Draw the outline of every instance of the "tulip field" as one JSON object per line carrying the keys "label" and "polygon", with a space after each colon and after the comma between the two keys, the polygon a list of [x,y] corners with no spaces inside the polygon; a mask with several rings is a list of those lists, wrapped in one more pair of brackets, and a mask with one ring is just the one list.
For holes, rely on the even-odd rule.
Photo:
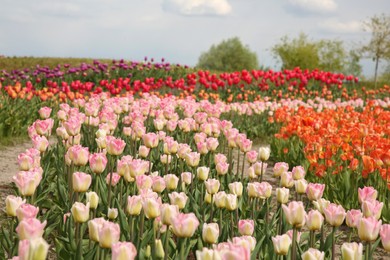
{"label": "tulip field", "polygon": [[390,88],[387,84],[376,89],[367,88],[353,75],[336,74],[317,70],[241,71],[230,73],[214,73],[161,62],[128,62],[121,60],[107,64],[97,61],[77,67],[59,64],[56,68],[39,67],[0,72],[0,139],[28,135],[31,146],[16,157],[19,169],[12,178],[11,188],[0,216],[0,259],[213,259],[390,259]]}

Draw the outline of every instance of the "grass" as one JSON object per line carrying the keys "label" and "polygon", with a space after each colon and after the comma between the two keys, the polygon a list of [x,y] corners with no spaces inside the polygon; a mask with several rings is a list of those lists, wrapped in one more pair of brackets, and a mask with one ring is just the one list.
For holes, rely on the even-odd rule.
{"label": "grass", "polygon": [[[97,59],[87,58],[68,58],[46,57],[15,57],[17,56],[10,57],[0,56],[0,70],[4,70],[9,71],[28,68],[35,68],[38,63],[41,66],[47,66],[51,68],[55,67],[59,64],[63,65],[64,64],[69,64],[73,67],[76,67],[83,63],[91,63]],[[98,59],[99,61],[106,62],[110,62],[113,60],[107,59]]]}

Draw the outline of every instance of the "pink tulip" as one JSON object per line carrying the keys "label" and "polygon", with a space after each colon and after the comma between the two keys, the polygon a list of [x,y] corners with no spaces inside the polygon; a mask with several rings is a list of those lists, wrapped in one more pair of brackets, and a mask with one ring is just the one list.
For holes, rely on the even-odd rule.
{"label": "pink tulip", "polygon": [[197,151],[202,155],[204,155],[208,153],[209,151],[207,145],[207,143],[205,142],[199,142],[195,145],[197,146]]}
{"label": "pink tulip", "polygon": [[149,148],[154,148],[158,146],[159,141],[159,137],[154,133],[147,133],[142,136],[142,139],[145,146]]}
{"label": "pink tulip", "polygon": [[221,162],[217,164],[216,165],[216,169],[217,173],[219,176],[227,174],[229,168],[229,164],[225,162]]}
{"label": "pink tulip", "polygon": [[71,211],[74,221],[78,223],[83,223],[87,221],[88,221],[89,217],[90,205],[88,202],[85,206],[85,204],[79,202],[75,202],[72,206]]}
{"label": "pink tulip", "polygon": [[352,242],[354,243],[343,243],[341,247],[341,251],[343,259],[352,259],[350,260],[359,259],[363,259],[363,245],[360,243]]}
{"label": "pink tulip", "polygon": [[325,259],[325,253],[317,249],[311,248],[310,247],[307,251],[302,254],[302,260],[321,260]]}
{"label": "pink tulip", "polygon": [[36,218],[36,217],[39,212],[39,208],[34,206],[30,204],[21,204],[16,210],[16,215],[18,219],[19,222],[26,219],[31,218]]}
{"label": "pink tulip", "polygon": [[47,119],[43,120],[36,120],[34,126],[38,135],[41,135],[46,136],[46,137],[51,135],[51,132],[54,124],[54,120],[52,119]]}
{"label": "pink tulip", "polygon": [[23,171],[27,171],[34,167],[34,158],[29,155],[26,153],[22,153],[18,155],[18,160],[19,170]]}
{"label": "pink tulip", "polygon": [[306,218],[306,214],[303,203],[300,200],[299,202],[295,201],[291,201],[288,205],[282,204],[283,212],[286,218],[286,221],[291,225],[295,227],[300,228],[304,226]]}
{"label": "pink tulip", "polygon": [[75,145],[71,147],[70,147],[67,153],[69,154],[69,157],[73,164],[77,166],[83,166],[87,164],[88,163],[89,155],[88,147],[83,147],[80,145]]}
{"label": "pink tulip", "polygon": [[111,248],[113,244],[114,244],[118,242],[120,237],[120,228],[119,224],[108,221],[105,221],[99,230],[99,246],[103,248]]}
{"label": "pink tulip", "polygon": [[255,238],[251,236],[240,236],[238,237],[233,237],[233,242],[234,244],[243,246],[249,248],[249,249],[251,252],[255,249],[256,245],[256,238]]}
{"label": "pink tulip", "polygon": [[107,152],[108,154],[117,156],[122,154],[124,149],[126,145],[126,144],[122,139],[118,138],[109,138],[111,139],[107,139]]}
{"label": "pink tulip", "polygon": [[272,192],[272,185],[267,182],[263,182],[259,183],[255,183],[257,184],[256,187],[258,193],[258,197],[262,199],[265,199],[270,197]]}
{"label": "pink tulip", "polygon": [[93,153],[95,154],[90,154],[89,159],[89,164],[92,171],[93,172],[96,174],[101,174],[105,169],[108,161],[106,155],[103,153]]}
{"label": "pink tulip", "polygon": [[183,192],[177,193],[179,192],[173,192],[168,194],[170,201],[170,202],[172,205],[176,205],[180,208],[178,209],[184,209],[186,205],[187,199],[188,201],[188,196]]}
{"label": "pink tulip", "polygon": [[178,123],[176,120],[169,120],[168,122],[167,120],[166,127],[167,131],[171,132],[175,131],[176,128]]}
{"label": "pink tulip", "polygon": [[52,110],[50,107],[43,107],[41,108],[40,108],[38,112],[41,118],[41,119],[45,119],[49,118]]}
{"label": "pink tulip", "polygon": [[207,179],[209,180],[205,181],[205,184],[207,192],[212,195],[218,192],[220,185],[220,184],[219,180],[215,179]]}
{"label": "pink tulip", "polygon": [[320,199],[316,201],[313,201],[313,203],[316,209],[320,211],[322,215],[323,213],[324,215],[324,210],[330,203],[331,202],[323,198]]}
{"label": "pink tulip", "polygon": [[279,176],[281,177],[280,180],[280,184],[281,186],[286,188],[290,188],[294,186],[294,181],[292,177],[292,173],[287,171],[288,172],[284,172]]}
{"label": "pink tulip", "polygon": [[82,121],[74,117],[72,117],[63,123],[66,130],[69,136],[75,136],[79,134],[80,133]]}
{"label": "pink tulip", "polygon": [[139,215],[142,209],[142,197],[138,195],[133,195],[135,196],[128,196],[126,209],[126,213],[133,216],[135,215]]}
{"label": "pink tulip", "polygon": [[92,241],[99,242],[99,232],[104,223],[107,222],[104,218],[100,217],[102,218],[95,218],[91,220],[88,221],[88,229],[89,237]]}
{"label": "pink tulip", "polygon": [[225,260],[232,259],[249,260],[250,258],[250,248],[247,247],[243,245],[235,244],[231,242],[223,242],[214,247],[214,250],[218,252],[221,258],[219,259]]}
{"label": "pink tulip", "polygon": [[205,142],[207,138],[207,134],[203,133],[205,132],[199,132],[201,133],[196,133],[194,136],[194,140],[196,144],[200,143],[201,142]]}
{"label": "pink tulip", "polygon": [[30,156],[34,159],[34,164],[33,168],[40,167],[40,159],[41,161],[40,151],[34,148],[30,148],[25,151],[26,154]]}
{"label": "pink tulip", "polygon": [[172,205],[165,203],[161,205],[161,220],[162,224],[167,225],[172,225],[172,221],[174,217],[176,217],[179,213],[179,207],[176,205]]}
{"label": "pink tulip", "polygon": [[383,202],[380,202],[376,200],[364,200],[362,203],[362,208],[363,216],[366,217],[370,217],[372,216],[378,219],[380,218],[383,206],[384,205]]}
{"label": "pink tulip", "polygon": [[49,245],[42,237],[38,237],[40,238],[36,238],[29,240],[27,239],[19,241],[18,256],[11,259],[25,260],[26,259],[46,259],[48,253]]}
{"label": "pink tulip", "polygon": [[[106,181],[107,185],[110,185],[110,180],[111,182],[111,186],[116,186],[118,184],[121,177],[120,175],[114,172],[115,173],[109,173],[106,178]],[[111,177],[112,174],[112,179]]]}
{"label": "pink tulip", "polygon": [[233,183],[229,183],[229,185],[228,185],[230,193],[237,195],[237,197],[238,197],[242,196],[243,191],[243,187],[242,182],[231,182]]}
{"label": "pink tulip", "polygon": [[160,155],[160,162],[165,165],[166,164],[170,164],[172,160],[172,156],[171,155],[163,154],[164,155]]}
{"label": "pink tulip", "polygon": [[274,252],[278,255],[287,255],[288,252],[291,245],[292,240],[289,235],[285,234],[283,235],[278,235],[274,237],[272,237],[272,241],[274,246]]}
{"label": "pink tulip", "polygon": [[310,210],[307,215],[306,220],[306,225],[308,229],[312,231],[316,231],[320,230],[323,224],[324,218],[321,213],[317,210]]}
{"label": "pink tulip", "polygon": [[138,175],[140,176],[136,176],[136,181],[137,189],[140,190],[147,189],[151,189],[151,188],[153,184],[153,180],[151,176],[143,175]]}
{"label": "pink tulip", "polygon": [[199,222],[194,213],[190,213],[186,214],[180,212],[177,216],[172,219],[172,230],[174,234],[178,237],[183,238],[192,237],[197,229],[199,225]]}
{"label": "pink tulip", "polygon": [[281,204],[286,204],[288,202],[289,198],[289,192],[290,190],[286,188],[276,188],[276,194],[277,202],[279,202]]}
{"label": "pink tulip", "polygon": [[112,254],[112,260],[134,260],[137,254],[137,250],[135,246],[130,242],[115,242],[117,243],[113,243],[111,248]]}
{"label": "pink tulip", "polygon": [[160,208],[161,204],[161,200],[159,200],[155,198],[143,198],[142,201],[142,207],[144,211],[145,215],[148,219],[153,219],[159,216],[160,216],[161,212]]}
{"label": "pink tulip", "polygon": [[245,219],[247,220],[239,220],[238,225],[238,229],[240,234],[244,236],[251,236],[253,234],[254,230],[254,220],[250,219]]}
{"label": "pink tulip", "polygon": [[227,163],[227,157],[223,154],[217,153],[219,154],[215,154],[214,156],[214,160],[215,164],[223,163]]}
{"label": "pink tulip", "polygon": [[13,181],[16,185],[18,189],[20,194],[23,196],[31,196],[34,194],[37,187],[43,175],[39,175],[39,173],[31,171],[20,171],[20,172],[13,176]]}
{"label": "pink tulip", "polygon": [[152,179],[153,183],[152,185],[152,189],[154,192],[161,193],[165,190],[166,186],[166,183],[163,177],[159,176],[153,176]]}
{"label": "pink tulip", "polygon": [[362,212],[360,210],[352,209],[350,210],[348,210],[346,214],[346,222],[347,226],[351,227],[352,228],[357,228],[358,224],[359,224],[360,220],[363,216]]}
{"label": "pink tulip", "polygon": [[292,171],[292,175],[294,180],[299,180],[304,178],[306,173],[303,167],[301,166],[295,166],[297,167],[293,167]]}
{"label": "pink tulip", "polygon": [[380,235],[383,248],[388,252],[390,252],[390,224],[383,224],[380,230]]}
{"label": "pink tulip", "polygon": [[360,204],[361,204],[366,200],[376,200],[377,198],[378,192],[372,187],[364,187],[362,188],[358,188],[358,199]]}
{"label": "pink tulip", "polygon": [[17,216],[17,209],[26,202],[26,200],[16,196],[12,195],[8,195],[6,198],[5,202],[6,206],[6,212],[8,216],[12,216],[13,217]]}
{"label": "pink tulip", "polygon": [[21,240],[27,239],[29,240],[42,237],[42,236],[44,232],[44,226],[45,228],[47,222],[45,220],[42,224],[38,219],[34,218],[29,218],[21,221],[19,223],[16,229],[17,234],[18,233],[20,241]]}
{"label": "pink tulip", "polygon": [[203,224],[202,233],[202,238],[204,242],[209,244],[213,244],[217,243],[219,235],[219,227],[218,223],[205,223]]}
{"label": "pink tulip", "polygon": [[130,162],[129,163],[129,167],[130,175],[132,178],[136,178],[136,176],[144,175],[149,169],[149,164],[150,162],[143,160],[139,159],[135,159]]}
{"label": "pink tulip", "polygon": [[191,184],[192,180],[192,173],[190,172],[184,172],[181,174],[181,178],[182,182],[188,185]]}
{"label": "pink tulip", "polygon": [[206,139],[207,149],[210,151],[215,152],[217,148],[219,145],[218,139],[213,137],[210,137]]}
{"label": "pink tulip", "polygon": [[185,159],[186,155],[191,152],[191,149],[189,145],[184,143],[179,143],[179,146],[177,154],[180,157],[178,158]]}
{"label": "pink tulip", "polygon": [[92,176],[88,174],[81,172],[74,172],[72,176],[72,178],[73,190],[76,192],[86,192],[89,188],[91,184],[92,180]]}
{"label": "pink tulip", "polygon": [[316,201],[322,198],[325,187],[325,184],[311,183],[309,183],[307,187],[306,192],[307,195],[309,200],[313,201],[314,200]]}
{"label": "pink tulip", "polygon": [[34,148],[40,151],[41,153],[46,151],[49,145],[49,143],[46,137],[45,136],[41,136],[38,135],[34,136],[32,140]]}
{"label": "pink tulip", "polygon": [[375,218],[374,217],[370,217],[366,218],[362,217],[359,222],[358,228],[358,232],[359,238],[363,241],[372,242],[376,240],[379,234],[380,229],[383,221],[379,220],[379,221]]}
{"label": "pink tulip", "polygon": [[252,166],[256,175],[259,176],[266,173],[266,170],[268,166],[268,164],[263,162],[264,163],[258,162],[257,162],[252,165]]}
{"label": "pink tulip", "polygon": [[331,203],[324,209],[324,213],[326,221],[332,226],[337,227],[341,225],[344,221],[346,214],[345,209],[340,205],[336,205],[338,204]]}
{"label": "pink tulip", "polygon": [[246,157],[247,161],[251,164],[253,164],[257,161],[258,155],[257,151],[253,150],[247,152]]}
{"label": "pink tulip", "polygon": [[143,158],[147,158],[149,154],[150,150],[151,149],[143,145],[142,144],[139,148],[139,152],[138,152],[140,157]]}
{"label": "pink tulip", "polygon": [[219,259],[221,259],[219,252],[215,250],[209,249],[203,246],[202,251],[198,250],[196,252],[196,259],[199,260]]}

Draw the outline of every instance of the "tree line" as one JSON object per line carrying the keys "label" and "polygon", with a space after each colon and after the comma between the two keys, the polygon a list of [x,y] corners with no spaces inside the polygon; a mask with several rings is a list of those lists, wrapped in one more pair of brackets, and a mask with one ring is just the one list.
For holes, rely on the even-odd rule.
{"label": "tree line", "polygon": [[[386,61],[388,64],[382,76],[382,80],[390,79],[390,15],[381,14],[373,16],[367,21],[362,23],[362,29],[371,33],[371,38],[369,42],[353,49],[346,47],[343,41],[337,40],[311,40],[307,34],[301,32],[295,39],[288,36],[283,36],[278,43],[271,48],[271,53],[281,64],[281,69],[291,69],[298,67],[305,69],[316,69],[360,76],[362,72],[362,67],[359,61],[363,58],[369,58],[373,60],[375,68],[373,81],[375,85],[378,80],[378,70],[381,61]],[[245,69],[249,70],[260,68],[258,59],[256,53],[250,50],[248,46],[243,45],[241,41],[237,36],[223,41],[217,45],[212,45],[210,49],[200,55],[197,66],[198,68],[216,71],[237,71]]]}

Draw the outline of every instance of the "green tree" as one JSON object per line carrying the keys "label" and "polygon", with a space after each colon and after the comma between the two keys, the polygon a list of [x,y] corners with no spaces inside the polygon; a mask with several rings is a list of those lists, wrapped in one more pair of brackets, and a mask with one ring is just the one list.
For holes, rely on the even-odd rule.
{"label": "green tree", "polygon": [[275,58],[280,60],[282,63],[282,69],[292,69],[296,67],[300,67],[306,69],[313,69],[318,68],[320,63],[320,59],[318,51],[318,47],[319,47],[316,43],[309,41],[308,37],[305,33],[300,33],[298,37],[291,40],[288,36],[283,36],[280,41],[280,43],[276,44],[271,50]]}
{"label": "green tree", "polygon": [[299,67],[303,69],[315,69],[317,68],[321,70],[334,72],[345,73],[353,68],[357,70],[356,72],[352,72],[352,74],[357,75],[361,73],[361,67],[359,63],[360,57],[356,51],[347,51],[344,46],[343,42],[338,40],[324,40],[314,41],[310,40],[306,34],[300,33],[297,38],[291,39],[287,36],[282,37],[279,43],[274,46],[271,50],[275,58],[282,62],[282,69],[292,69],[296,67]]}
{"label": "green tree", "polygon": [[210,70],[231,72],[234,71],[239,71],[245,69],[249,70],[254,69],[258,69],[259,65],[258,60],[256,53],[251,51],[248,46],[243,45],[238,37],[234,37],[223,41],[217,45],[212,45],[208,51],[201,54],[198,60],[197,68]]}
{"label": "green tree", "polygon": [[375,15],[368,21],[363,22],[363,30],[371,32],[371,38],[370,42],[363,46],[362,45],[362,49],[363,53],[367,54],[367,57],[372,58],[375,63],[374,85],[376,88],[379,63],[381,59],[390,60],[390,15],[380,14],[382,15]]}

